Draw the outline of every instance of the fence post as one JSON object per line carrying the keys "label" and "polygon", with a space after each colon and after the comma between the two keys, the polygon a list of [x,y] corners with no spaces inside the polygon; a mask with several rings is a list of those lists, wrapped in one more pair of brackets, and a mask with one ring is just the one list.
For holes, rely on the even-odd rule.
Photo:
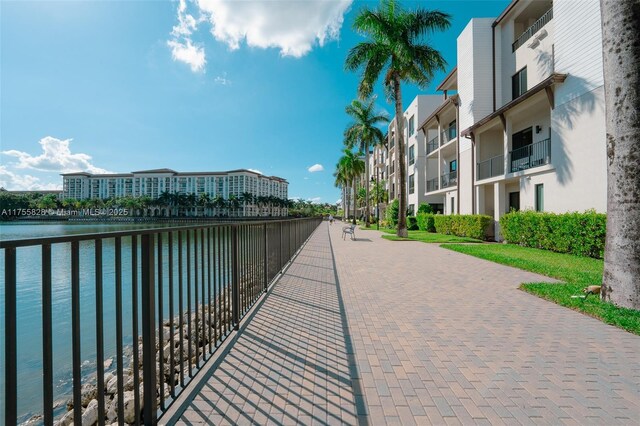
{"label": "fence post", "polygon": [[[143,350],[143,404],[144,424],[148,426],[157,424],[156,379],[156,366],[155,343],[156,339],[155,318],[155,296],[154,241],[153,235],[146,234],[142,236],[141,252],[142,262],[141,278],[142,298],[142,328]],[[134,341],[134,350],[137,350],[136,344]]]}
{"label": "fence post", "polygon": [[267,229],[267,225],[265,222],[263,225],[263,249],[264,257],[263,270],[264,290],[266,293],[269,284],[268,279],[268,254]]}
{"label": "fence post", "polygon": [[5,402],[5,424],[9,425],[16,424],[17,420],[17,341],[16,329],[17,325],[16,319],[17,317],[16,304],[16,286],[17,282],[16,267],[16,247],[10,247],[5,250],[5,337]]}
{"label": "fence post", "polygon": [[233,225],[232,228],[232,321],[234,326],[234,330],[239,330],[239,324],[240,320],[239,316],[240,304],[240,290],[239,263],[238,225]]}

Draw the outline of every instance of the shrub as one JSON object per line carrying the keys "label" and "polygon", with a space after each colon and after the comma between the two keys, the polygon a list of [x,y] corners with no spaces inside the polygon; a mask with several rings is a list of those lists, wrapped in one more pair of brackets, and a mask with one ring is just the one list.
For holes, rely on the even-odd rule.
{"label": "shrub", "polygon": [[512,212],[505,215],[500,219],[501,233],[504,239],[509,243],[525,246],[581,256],[597,258],[603,258],[606,232],[606,215],[597,213],[593,210],[582,213],[575,212],[562,214],[546,213],[531,211]]}
{"label": "shrub", "polygon": [[424,213],[429,214],[433,213],[433,210],[431,205],[427,203],[421,203],[418,208],[417,214]]}
{"label": "shrub", "polygon": [[391,227],[395,228],[396,227],[398,223],[399,209],[399,200],[396,199],[389,205],[386,211],[386,217],[387,221]]}
{"label": "shrub", "polygon": [[478,239],[485,239],[488,228],[493,221],[492,217],[485,215],[434,215],[434,221],[435,229],[437,233],[449,235],[453,235]]}
{"label": "shrub", "polygon": [[418,230],[419,228],[416,216],[408,216],[407,219],[407,229],[410,230]]}
{"label": "shrub", "polygon": [[418,213],[416,216],[418,228],[420,230],[430,232],[435,232],[434,215],[427,213]]}

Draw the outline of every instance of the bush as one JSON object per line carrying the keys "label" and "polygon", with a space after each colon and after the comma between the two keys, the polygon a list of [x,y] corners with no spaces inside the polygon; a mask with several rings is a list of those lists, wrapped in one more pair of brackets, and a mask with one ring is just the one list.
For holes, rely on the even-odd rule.
{"label": "bush", "polygon": [[418,213],[416,217],[417,221],[418,229],[424,231],[431,232],[435,232],[434,215],[427,213]]}
{"label": "bush", "polygon": [[410,230],[418,230],[419,228],[416,216],[408,216],[407,219],[407,229]]}
{"label": "bush", "polygon": [[492,217],[485,215],[434,215],[434,221],[435,229],[437,233],[448,235],[453,235],[478,239],[482,240],[486,238],[488,228],[493,221]]}
{"label": "bush", "polygon": [[433,210],[431,205],[427,203],[421,203],[418,208],[418,214],[422,213],[431,214],[433,213]]}
{"label": "bush", "polygon": [[386,215],[387,223],[388,221],[390,227],[394,228],[396,227],[398,223],[399,209],[399,200],[396,199],[389,205],[386,211]]}
{"label": "bush", "polygon": [[509,243],[516,244],[522,246],[543,249],[561,253],[568,253],[579,256],[598,258],[603,258],[606,232],[606,215],[597,213],[593,210],[582,213],[575,212],[562,214],[546,213],[531,211],[512,212],[505,215],[500,219],[501,233],[504,239]]}

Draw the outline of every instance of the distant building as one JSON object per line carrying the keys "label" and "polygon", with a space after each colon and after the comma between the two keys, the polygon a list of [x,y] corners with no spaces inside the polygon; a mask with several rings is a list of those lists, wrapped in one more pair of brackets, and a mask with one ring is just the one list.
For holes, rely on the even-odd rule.
{"label": "distant building", "polygon": [[[83,172],[62,174],[63,178],[62,199],[105,199],[125,197],[148,197],[153,200],[158,200],[164,194],[194,195],[198,201],[205,194],[212,201],[219,197],[226,200],[237,199],[241,204],[236,208],[216,206],[203,206],[199,212],[204,213],[205,208],[210,215],[253,216],[285,216],[289,213],[286,204],[274,201],[288,200],[288,182],[283,178],[263,175],[253,171],[243,169],[221,172],[179,172],[169,169],[152,169],[119,174],[94,174]],[[159,202],[157,210],[153,215],[167,216],[171,214]]]}

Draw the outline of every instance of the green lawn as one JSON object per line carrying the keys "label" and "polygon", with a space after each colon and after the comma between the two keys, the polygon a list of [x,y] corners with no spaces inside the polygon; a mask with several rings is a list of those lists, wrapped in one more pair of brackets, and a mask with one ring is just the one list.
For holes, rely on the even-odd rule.
{"label": "green lawn", "polygon": [[603,268],[603,260],[581,257],[506,244],[463,245],[447,244],[442,247],[498,263],[516,267],[560,280],[563,284],[535,283],[526,283],[521,285],[521,289],[538,296],[602,320],[604,322],[621,328],[640,336],[640,311],[617,307],[612,304],[602,302],[598,296],[590,296],[585,299],[570,297],[574,295],[582,295],[582,289],[589,285],[597,285],[601,284]]}
{"label": "green lawn", "polygon": [[[452,235],[446,235],[416,230],[412,231],[408,231],[408,238],[400,238],[395,235],[396,231],[395,229],[387,228],[380,228],[380,231],[391,235],[383,235],[382,238],[393,241],[419,241],[427,243],[478,243],[482,241],[471,238],[454,236]],[[369,228],[360,227],[361,230],[375,230],[375,225]]]}

